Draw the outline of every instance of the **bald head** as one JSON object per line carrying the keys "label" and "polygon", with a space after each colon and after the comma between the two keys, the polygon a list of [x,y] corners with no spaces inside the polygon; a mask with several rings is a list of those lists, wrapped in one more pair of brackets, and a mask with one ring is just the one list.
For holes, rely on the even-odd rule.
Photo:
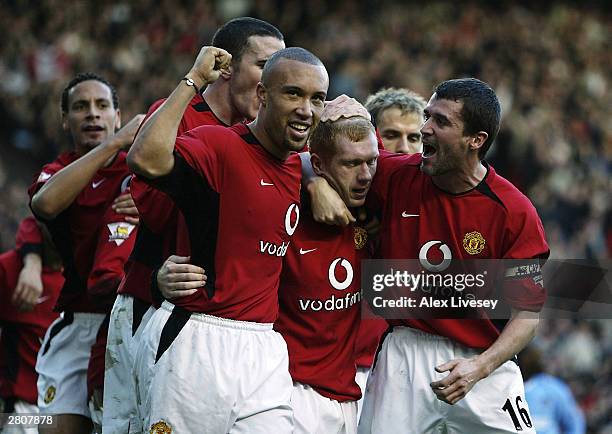
{"label": "bald head", "polygon": [[262,74],[262,82],[264,86],[268,86],[280,61],[284,60],[291,60],[314,66],[325,68],[321,60],[309,51],[300,47],[290,47],[278,51],[271,56],[267,61],[264,66]]}

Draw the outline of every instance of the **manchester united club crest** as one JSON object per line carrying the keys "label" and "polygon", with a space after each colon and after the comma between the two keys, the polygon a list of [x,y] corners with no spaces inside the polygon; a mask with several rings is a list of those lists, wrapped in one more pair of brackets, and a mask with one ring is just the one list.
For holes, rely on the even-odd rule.
{"label": "manchester united club crest", "polygon": [[150,434],[170,434],[172,433],[172,429],[170,427],[165,421],[162,420],[152,425],[150,430]]}
{"label": "manchester united club crest", "polygon": [[486,242],[481,233],[477,231],[475,231],[465,234],[463,241],[463,246],[466,252],[471,255],[476,255],[482,252],[485,246]]}
{"label": "manchester united club crest", "polygon": [[55,397],[56,393],[56,388],[53,386],[49,386],[46,391],[44,397],[44,403],[47,404],[51,403]]}
{"label": "manchester united club crest", "polygon": [[355,226],[354,229],[354,240],[355,248],[356,250],[360,250],[366,245],[368,237],[367,231],[361,227]]}

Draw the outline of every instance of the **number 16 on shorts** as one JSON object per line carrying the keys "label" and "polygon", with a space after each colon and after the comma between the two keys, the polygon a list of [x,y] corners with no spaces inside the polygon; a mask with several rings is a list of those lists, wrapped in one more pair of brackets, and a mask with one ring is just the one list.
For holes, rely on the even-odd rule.
{"label": "number 16 on shorts", "polygon": [[530,428],[532,427],[532,423],[531,419],[529,415],[527,406],[523,404],[523,399],[521,396],[517,396],[514,398],[508,398],[505,403],[502,407],[502,410],[506,412],[511,419],[517,431],[523,431],[523,426]]}

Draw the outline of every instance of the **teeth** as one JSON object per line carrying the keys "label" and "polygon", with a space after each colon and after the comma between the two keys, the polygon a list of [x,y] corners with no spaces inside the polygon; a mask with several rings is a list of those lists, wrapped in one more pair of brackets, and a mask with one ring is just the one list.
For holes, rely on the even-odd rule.
{"label": "teeth", "polygon": [[307,126],[299,124],[291,123],[289,126],[300,131],[305,131],[309,128]]}

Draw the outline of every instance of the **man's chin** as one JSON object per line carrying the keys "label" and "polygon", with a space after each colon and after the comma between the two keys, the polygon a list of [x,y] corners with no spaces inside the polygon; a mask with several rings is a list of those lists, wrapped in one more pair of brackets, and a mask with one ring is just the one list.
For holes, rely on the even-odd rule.
{"label": "man's chin", "polygon": [[428,163],[422,160],[420,168],[421,168],[421,171],[427,175],[431,176],[435,175],[435,168],[432,164],[428,164]]}
{"label": "man's chin", "polygon": [[361,199],[351,199],[345,202],[349,208],[356,208],[360,207],[364,205],[366,200],[365,198]]}
{"label": "man's chin", "polygon": [[285,144],[286,148],[290,151],[298,152],[302,150],[306,145],[307,141],[306,140],[297,142],[298,141],[288,140],[289,139],[285,140]]}

